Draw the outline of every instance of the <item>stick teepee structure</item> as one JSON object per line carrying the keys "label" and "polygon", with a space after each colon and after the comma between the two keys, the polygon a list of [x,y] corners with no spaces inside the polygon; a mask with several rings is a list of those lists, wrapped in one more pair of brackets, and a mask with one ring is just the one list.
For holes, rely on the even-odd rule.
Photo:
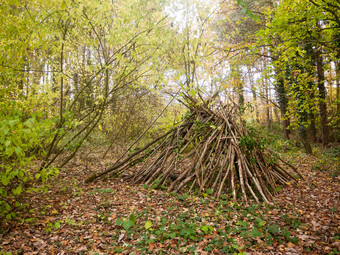
{"label": "stick teepee structure", "polygon": [[210,189],[217,198],[222,194],[230,195],[235,201],[240,198],[246,203],[250,198],[258,202],[263,201],[269,203],[278,185],[284,184],[294,181],[294,176],[285,169],[289,168],[302,177],[292,165],[279,158],[272,160],[274,153],[259,146],[251,131],[247,128],[242,120],[237,106],[217,104],[209,107],[207,102],[198,103],[195,99],[187,96],[184,104],[190,109],[179,125],[123,160],[115,164],[104,172],[92,176],[86,180],[88,182],[109,172],[126,173],[129,168],[137,164],[139,168],[125,178],[132,183],[144,183],[154,187],[161,186],[166,186],[169,191],[179,192],[184,189],[189,190],[197,189],[199,193]]}

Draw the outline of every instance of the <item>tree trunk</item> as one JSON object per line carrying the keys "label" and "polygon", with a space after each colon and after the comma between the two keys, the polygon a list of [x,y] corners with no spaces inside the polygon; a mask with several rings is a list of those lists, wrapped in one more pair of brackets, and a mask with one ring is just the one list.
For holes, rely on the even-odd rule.
{"label": "tree trunk", "polygon": [[63,122],[63,113],[64,95],[64,82],[63,73],[64,53],[64,49],[65,43],[64,45],[66,34],[66,28],[63,35],[63,41],[61,46],[60,59],[60,76],[61,74],[60,83],[60,96],[59,121],[59,127],[61,127]]}
{"label": "tree trunk", "polygon": [[[310,92],[309,97],[313,103],[316,96],[315,95],[315,88],[314,84],[315,70],[316,61],[314,52],[313,48],[313,44],[309,42],[305,42],[305,48],[309,62],[306,66],[305,70],[308,74],[309,75],[308,88]],[[309,106],[311,110],[308,117],[309,117],[310,121],[309,132],[309,136],[311,140],[311,142],[316,143],[317,141],[317,136],[316,138],[317,133],[315,119],[315,113],[313,110],[315,105],[314,104]]]}
{"label": "tree trunk", "polygon": [[312,143],[316,143],[317,141],[317,133],[315,119],[315,115],[312,111],[309,116],[311,122],[310,127],[310,138]]}
{"label": "tree trunk", "polygon": [[329,138],[328,119],[326,99],[326,92],[325,83],[324,70],[323,61],[321,53],[321,49],[320,47],[315,51],[316,57],[317,74],[318,80],[318,88],[320,97],[319,100],[319,107],[321,119],[322,145],[327,146],[329,142]]}
{"label": "tree trunk", "polygon": [[259,123],[259,112],[258,108],[257,97],[254,84],[253,73],[252,74],[251,69],[249,69],[249,80],[252,92],[254,104],[255,112],[256,123]]}
{"label": "tree trunk", "polygon": [[274,122],[278,124],[280,124],[280,123],[279,108],[275,107],[273,109],[273,114],[275,118],[275,121]]}
{"label": "tree trunk", "polygon": [[340,61],[336,61],[335,63],[336,67],[335,66],[336,74],[336,97],[337,115],[336,113],[337,121],[337,128],[340,128]]}
{"label": "tree trunk", "polygon": [[286,74],[285,76],[286,78],[293,90],[295,95],[294,99],[297,103],[297,107],[296,112],[297,110],[298,130],[299,136],[307,154],[312,154],[312,148],[310,144],[310,142],[307,135],[307,130],[306,125],[308,118],[308,114],[306,110],[304,109],[304,105],[306,102],[308,96],[306,96],[305,91],[300,87],[302,86],[294,86],[295,83],[296,85],[299,81],[299,73],[297,73],[291,70],[302,70],[302,67],[298,64],[296,63],[292,66],[287,63],[286,70]]}
{"label": "tree trunk", "polygon": [[[269,100],[270,102],[269,94],[269,90],[268,77],[265,76],[264,79],[265,98],[265,102],[266,106],[265,105],[266,113],[266,118],[267,126],[268,130],[270,128],[272,124],[270,112],[270,105]],[[264,58],[263,63],[263,70],[266,70],[266,61]]]}
{"label": "tree trunk", "polygon": [[231,67],[231,74],[233,82],[233,88],[237,95],[238,99],[238,103],[240,108],[243,109],[244,105],[244,101],[243,86],[242,78],[240,69],[238,64],[232,64]]}
{"label": "tree trunk", "polygon": [[279,77],[277,78],[276,91],[278,95],[278,100],[280,108],[281,116],[282,120],[283,130],[284,139],[289,139],[289,135],[290,133],[288,127],[289,129],[289,120],[287,116],[286,117],[287,109],[287,100],[286,93],[284,85],[284,81],[283,77]]}

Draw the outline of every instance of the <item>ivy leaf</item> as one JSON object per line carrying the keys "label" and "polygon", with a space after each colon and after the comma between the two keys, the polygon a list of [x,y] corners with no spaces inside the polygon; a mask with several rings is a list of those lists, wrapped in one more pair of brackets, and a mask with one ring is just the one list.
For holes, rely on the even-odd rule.
{"label": "ivy leaf", "polygon": [[272,225],[270,225],[267,227],[269,232],[272,234],[275,234],[279,232],[279,226],[274,224]]}
{"label": "ivy leaf", "polygon": [[255,227],[254,227],[251,232],[251,236],[255,239],[258,237],[261,237],[262,235],[262,233],[258,231],[259,230]]}
{"label": "ivy leaf", "polygon": [[8,140],[4,143],[5,147],[9,147],[11,145],[11,141],[9,140]]}
{"label": "ivy leaf", "polygon": [[121,226],[123,222],[120,218],[117,218],[115,222],[117,226]]}
{"label": "ivy leaf", "polygon": [[7,177],[9,176],[3,175],[1,181],[4,186],[6,186],[10,183],[10,179]]}
{"label": "ivy leaf", "polygon": [[56,228],[54,229],[59,229],[60,225],[61,225],[60,221],[58,221],[56,222],[54,227]]}
{"label": "ivy leaf", "polygon": [[21,151],[22,151],[20,147],[19,146],[15,148],[15,152],[18,157],[21,155]]}
{"label": "ivy leaf", "polygon": [[122,224],[123,227],[126,231],[129,230],[133,225],[134,227],[134,223],[132,221],[128,220],[129,221],[124,221]]}
{"label": "ivy leaf", "polygon": [[20,195],[22,191],[21,185],[20,187],[19,185],[16,189],[12,189],[12,193],[15,195]]}
{"label": "ivy leaf", "polygon": [[176,238],[177,234],[176,232],[173,232],[168,236],[173,239]]}
{"label": "ivy leaf", "polygon": [[257,227],[261,228],[262,227],[266,224],[266,222],[259,218],[258,218],[255,220]]}
{"label": "ivy leaf", "polygon": [[136,216],[135,218],[134,214],[131,214],[129,217],[129,222],[130,220],[133,224],[133,226],[136,222]]}
{"label": "ivy leaf", "polygon": [[242,237],[248,238],[249,234],[249,231],[242,231],[240,234],[241,238]]}

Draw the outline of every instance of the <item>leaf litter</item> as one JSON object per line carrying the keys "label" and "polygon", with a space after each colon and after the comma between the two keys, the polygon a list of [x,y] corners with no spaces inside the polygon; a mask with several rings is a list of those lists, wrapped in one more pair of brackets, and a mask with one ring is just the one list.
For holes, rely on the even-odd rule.
{"label": "leaf litter", "polygon": [[304,175],[305,180],[300,179],[297,185],[289,185],[283,188],[272,204],[254,204],[247,206],[231,202],[227,197],[217,200],[205,193],[200,196],[185,193],[180,195],[150,188],[145,185],[130,185],[117,178],[105,178],[89,184],[82,182],[86,177],[103,168],[103,164],[97,164],[89,159],[68,166],[50,185],[49,192],[41,194],[29,194],[26,199],[31,200],[34,207],[23,210],[20,215],[21,222],[7,222],[3,227],[4,232],[1,236],[1,254],[8,252],[15,254],[228,254],[339,254],[340,246],[340,228],[339,204],[340,198],[339,179],[330,177],[326,171],[312,170],[315,158],[303,155],[294,159],[299,165],[299,171]]}

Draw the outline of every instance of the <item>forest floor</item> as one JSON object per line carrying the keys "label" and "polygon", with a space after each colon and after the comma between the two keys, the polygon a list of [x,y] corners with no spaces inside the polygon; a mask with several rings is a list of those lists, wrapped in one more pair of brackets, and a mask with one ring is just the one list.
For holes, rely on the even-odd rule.
{"label": "forest floor", "polygon": [[32,206],[20,215],[21,221],[9,222],[5,227],[6,233],[0,236],[0,254],[56,254],[235,254],[340,254],[340,217],[339,213],[340,191],[339,177],[323,167],[328,163],[321,161],[317,158],[300,153],[290,159],[299,169],[305,179],[300,179],[297,185],[288,185],[282,189],[273,203],[269,205],[260,205],[256,204],[247,206],[231,202],[226,196],[218,202],[210,196],[208,191],[199,196],[170,194],[162,190],[155,190],[144,185],[130,185],[116,178],[109,177],[85,185],[84,180],[92,174],[103,170],[103,165],[95,158],[77,159],[60,173],[49,185],[49,192],[41,194],[29,194],[27,198]]}

